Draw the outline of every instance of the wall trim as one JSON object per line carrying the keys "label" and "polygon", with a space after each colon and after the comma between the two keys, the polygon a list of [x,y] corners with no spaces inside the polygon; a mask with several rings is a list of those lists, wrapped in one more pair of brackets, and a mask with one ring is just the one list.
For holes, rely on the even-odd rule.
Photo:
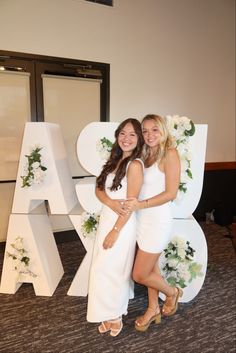
{"label": "wall trim", "polygon": [[236,169],[236,161],[232,161],[228,162],[206,162],[205,165],[205,171],[218,170],[232,170]]}

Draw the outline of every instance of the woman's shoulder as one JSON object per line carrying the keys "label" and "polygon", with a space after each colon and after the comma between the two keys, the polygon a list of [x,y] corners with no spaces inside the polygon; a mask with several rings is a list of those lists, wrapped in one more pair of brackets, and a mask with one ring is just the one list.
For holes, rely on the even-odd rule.
{"label": "woman's shoulder", "polygon": [[179,160],[179,157],[177,149],[173,147],[169,148],[168,148],[166,152],[166,154],[164,160],[166,162],[170,162],[170,163],[176,160]]}
{"label": "woman's shoulder", "polygon": [[138,166],[142,166],[143,169],[144,167],[144,163],[141,158],[137,158],[133,160],[129,163],[133,163],[131,164]]}
{"label": "woman's shoulder", "polygon": [[128,163],[127,168],[127,169],[131,170],[130,169],[136,170],[134,169],[138,170],[136,169],[142,169],[142,170],[144,169],[144,165],[143,161],[139,158],[137,158],[133,160]]}
{"label": "woman's shoulder", "polygon": [[175,147],[171,147],[166,150],[166,155],[167,157],[178,156],[178,152],[176,148]]}

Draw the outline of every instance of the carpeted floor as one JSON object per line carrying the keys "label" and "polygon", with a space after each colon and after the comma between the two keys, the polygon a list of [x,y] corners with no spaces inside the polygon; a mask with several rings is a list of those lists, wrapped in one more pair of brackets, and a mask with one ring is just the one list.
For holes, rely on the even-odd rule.
{"label": "carpeted floor", "polygon": [[[113,338],[108,335],[99,335],[97,331],[97,325],[86,323],[86,307],[87,297],[70,297],[67,293],[79,264],[85,253],[80,241],[74,241],[59,243],[58,246],[65,273],[52,297],[40,297],[35,295],[31,284],[23,284],[17,292],[13,295],[0,294],[0,353],[90,353],[100,352],[135,353],[208,353],[236,353],[236,255],[230,238],[226,237],[227,229],[214,224],[200,223],[206,235],[209,251],[209,264],[207,274],[203,288],[194,300],[186,304],[180,304],[177,314],[169,318],[163,318],[160,326],[152,324],[146,333],[135,332],[134,321],[137,316],[142,313],[147,303],[147,296],[145,288],[137,285],[135,289],[135,298],[130,302],[129,313],[124,319],[124,329],[118,337]],[[4,246],[0,245],[0,272],[2,267]]]}

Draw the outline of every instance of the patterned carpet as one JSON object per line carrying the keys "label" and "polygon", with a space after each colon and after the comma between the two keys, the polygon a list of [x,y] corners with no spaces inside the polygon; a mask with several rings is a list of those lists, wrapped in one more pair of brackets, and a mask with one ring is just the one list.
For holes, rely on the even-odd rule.
{"label": "patterned carpet", "polygon": [[[152,324],[146,333],[135,332],[134,325],[134,319],[143,312],[147,302],[147,296],[145,288],[137,285],[135,289],[135,298],[130,302],[129,313],[124,319],[124,329],[118,337],[113,338],[108,335],[98,335],[97,330],[97,325],[86,323],[86,298],[68,296],[67,292],[80,262],[85,252],[79,240],[59,243],[58,246],[65,273],[52,297],[40,297],[35,295],[31,284],[23,284],[15,295],[0,294],[0,352],[5,353],[91,353],[100,352],[107,353],[111,352],[124,353],[205,353],[209,352],[218,353],[236,353],[236,255],[230,238],[226,237],[227,229],[214,224],[200,223],[206,236],[209,249],[209,261],[208,270],[204,285],[197,297],[188,304],[180,304],[177,314],[169,318],[163,318],[160,326]],[[3,243],[0,247],[0,272],[2,267],[4,248]]]}

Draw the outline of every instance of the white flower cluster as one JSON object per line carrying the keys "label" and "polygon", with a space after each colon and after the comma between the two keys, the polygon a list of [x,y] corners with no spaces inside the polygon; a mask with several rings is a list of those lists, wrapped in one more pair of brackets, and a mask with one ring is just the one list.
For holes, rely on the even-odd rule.
{"label": "white flower cluster", "polygon": [[37,184],[37,185],[41,184],[44,180],[46,173],[44,172],[48,169],[46,167],[42,165],[42,157],[40,153],[41,149],[43,148],[38,145],[36,145],[30,148],[30,154],[25,156],[27,158],[27,162],[24,168],[25,174],[26,175],[21,176],[22,180],[22,187],[28,187],[34,185],[32,184]]}
{"label": "white flower cluster", "polygon": [[112,143],[110,140],[104,137],[103,138],[97,141],[96,146],[96,150],[99,152],[101,159],[107,161],[109,159],[113,144]]}
{"label": "white flower cluster", "polygon": [[201,270],[202,266],[194,262],[194,254],[195,250],[191,247],[189,242],[179,237],[174,237],[168,246],[164,251],[165,257],[165,261],[163,266],[161,270],[163,275],[171,286],[178,286],[184,289],[187,285],[189,283],[198,276],[202,276]]}
{"label": "white flower cluster", "polygon": [[86,237],[94,238],[96,235],[100,215],[98,214],[86,212],[83,212],[81,216],[81,225],[80,230],[83,236]]}
{"label": "white flower cluster", "polygon": [[170,133],[173,137],[175,141],[178,152],[180,157],[181,167],[181,173],[179,191],[185,193],[187,190],[187,184],[192,177],[191,166],[191,157],[192,159],[189,142],[189,137],[195,133],[195,127],[192,121],[188,118],[184,116],[180,116],[176,115],[172,116],[168,115],[166,118],[167,126]]}
{"label": "white flower cluster", "polygon": [[13,251],[12,253],[8,252],[6,252],[7,256],[10,258],[14,261],[14,270],[18,272],[18,279],[16,280],[19,280],[21,275],[27,275],[27,274],[33,277],[37,277],[37,275],[31,271],[29,267],[30,263],[30,259],[27,255],[28,252],[24,249],[23,242],[23,238],[19,236],[15,238],[15,242],[11,244],[12,249],[13,247]]}
{"label": "white flower cluster", "polygon": [[[31,185],[34,184],[41,184],[43,181],[45,174],[45,173],[40,167],[40,166],[39,162],[34,162],[32,165],[32,169],[33,177],[30,178],[29,182]],[[24,170],[27,172],[28,170],[26,166]]]}

